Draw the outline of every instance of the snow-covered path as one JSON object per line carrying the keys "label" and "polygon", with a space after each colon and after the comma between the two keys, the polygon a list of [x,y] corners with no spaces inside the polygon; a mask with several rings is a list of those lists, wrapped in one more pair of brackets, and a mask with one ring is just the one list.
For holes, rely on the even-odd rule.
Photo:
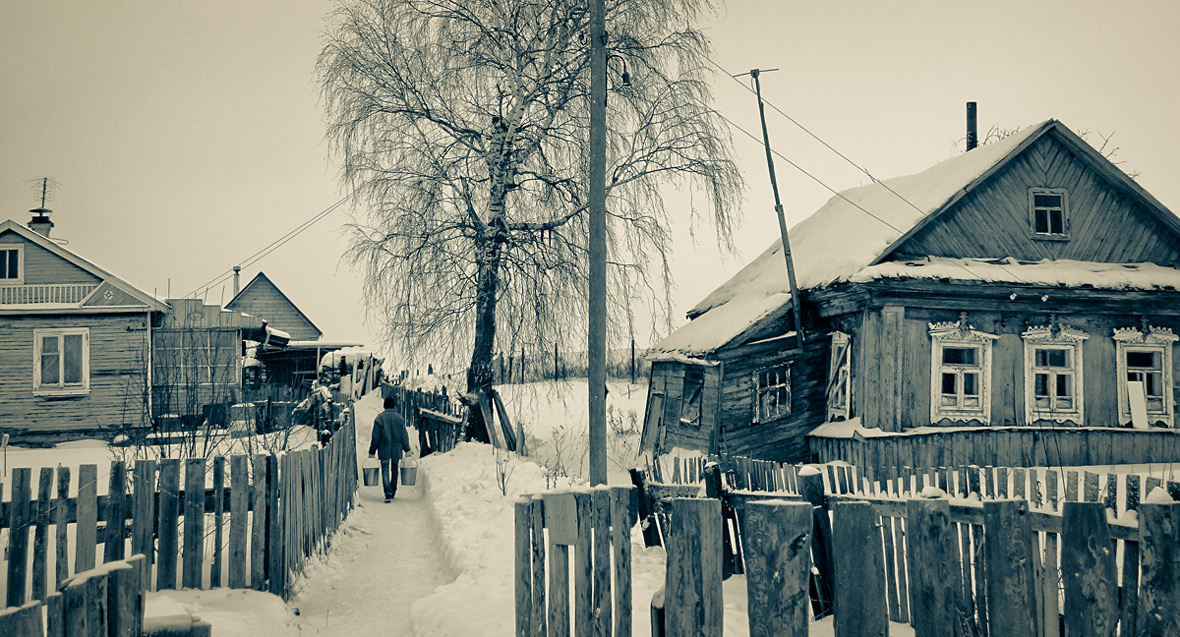
{"label": "snow-covered path", "polygon": [[396,499],[390,504],[383,503],[380,488],[362,486],[359,490],[359,504],[335,539],[326,557],[310,562],[301,580],[297,594],[288,604],[299,611],[297,622],[303,635],[410,635],[410,606],[413,601],[430,594],[436,587],[452,579],[435,544],[436,531],[421,487],[399,487]]}
{"label": "snow-covered path", "polygon": [[[422,480],[415,486],[400,485],[393,503],[383,503],[382,488],[359,486],[358,504],[332,541],[331,549],[322,557],[309,561],[289,606],[298,609],[297,623],[303,635],[411,635],[410,608],[413,601],[431,594],[437,586],[453,581],[454,574],[437,546],[438,530]],[[373,419],[381,409],[379,395],[372,394],[356,404],[358,460],[366,458]],[[411,442],[416,446],[416,433],[410,429]]]}

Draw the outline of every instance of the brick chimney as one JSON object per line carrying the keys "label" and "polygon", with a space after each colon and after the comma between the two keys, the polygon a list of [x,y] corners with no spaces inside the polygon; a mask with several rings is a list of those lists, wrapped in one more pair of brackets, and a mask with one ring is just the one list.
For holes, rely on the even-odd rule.
{"label": "brick chimney", "polygon": [[49,218],[50,209],[42,208],[38,208],[30,210],[33,215],[32,219],[28,222],[27,226],[32,230],[48,238],[52,229],[55,225]]}

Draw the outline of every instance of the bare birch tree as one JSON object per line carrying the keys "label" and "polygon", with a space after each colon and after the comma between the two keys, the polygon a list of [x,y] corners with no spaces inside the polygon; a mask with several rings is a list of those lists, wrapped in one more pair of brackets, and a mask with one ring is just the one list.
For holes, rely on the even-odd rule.
{"label": "bare birch tree", "polygon": [[[426,352],[458,363],[466,358],[468,392],[490,388],[495,349],[543,348],[584,342],[586,309],[589,88],[588,6],[576,0],[342,0],[332,15],[317,68],[328,119],[328,137],[342,160],[344,187],[356,193],[351,258],[365,268],[370,309],[383,320],[388,338],[405,353]],[[743,183],[731,159],[729,132],[712,107],[707,68],[708,42],[692,22],[712,8],[710,0],[607,0],[608,64],[613,86],[608,99],[608,230],[612,324],[625,326],[635,301],[668,308],[670,224],[695,224],[708,214],[726,245]],[[698,209],[665,210],[663,193],[700,193]]]}

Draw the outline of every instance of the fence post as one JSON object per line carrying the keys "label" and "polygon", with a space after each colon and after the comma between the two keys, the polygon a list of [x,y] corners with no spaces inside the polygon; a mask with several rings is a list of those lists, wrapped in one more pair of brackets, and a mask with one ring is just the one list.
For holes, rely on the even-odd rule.
{"label": "fence post", "polygon": [[[750,502],[746,508],[744,528],[748,606],[749,633],[751,637],[799,637],[807,635],[809,618],[807,595],[809,577],[812,522],[812,507],[809,503],[780,501]],[[669,541],[669,565],[671,560],[673,544]]]}
{"label": "fence post", "polygon": [[48,561],[47,557],[49,525],[50,521],[49,512],[54,471],[53,467],[42,467],[39,473],[38,495],[34,512],[36,520],[36,527],[34,535],[33,570],[33,582],[32,597],[39,601],[46,600],[48,575],[47,571]]}
{"label": "fence post", "polygon": [[814,616],[823,618],[832,612],[832,603],[834,592],[832,582],[833,564],[831,538],[831,527],[827,512],[823,475],[817,467],[808,465],[799,471],[799,488],[801,496],[813,506],[813,534],[811,544],[815,569],[813,597],[812,602]]}
{"label": "fence post", "polygon": [[833,508],[833,537],[835,586],[834,586],[835,637],[877,636],[884,637],[888,634],[888,612],[882,575],[884,570],[879,519],[868,502],[839,502]]}
{"label": "fence post", "polygon": [[631,468],[629,472],[632,483],[637,488],[638,504],[638,514],[645,546],[649,548],[660,544],[658,530],[655,519],[651,511],[650,503],[645,492],[646,473],[642,470]]}
{"label": "fence post", "polygon": [[721,512],[719,500],[695,498],[672,498],[669,503],[671,513],[667,536],[666,601],[666,629],[670,635],[721,635],[723,622],[723,604],[721,582],[721,542],[718,520]]}
{"label": "fence post", "polygon": [[1180,596],[1180,503],[1156,503],[1149,500],[1142,504],[1139,509],[1140,551],[1142,562],[1142,587],[1139,600],[1141,607],[1137,616],[1138,625],[1136,635],[1180,635],[1180,604],[1176,604]]}
{"label": "fence post", "polygon": [[959,620],[956,615],[958,604],[953,567],[957,559],[952,545],[955,539],[950,519],[949,501],[945,497],[928,498],[922,497],[907,501],[908,553],[908,570],[910,591],[911,619],[915,637],[941,637],[954,632]]}
{"label": "fence post", "polygon": [[1035,599],[1035,584],[1033,576],[1033,566],[1036,553],[1033,546],[1035,536],[1029,525],[1027,504],[1023,501],[989,501],[983,502],[986,533],[984,547],[986,567],[989,633],[999,636],[1039,635]]}
{"label": "fence post", "polygon": [[1103,505],[1099,503],[1066,502],[1062,517],[1062,569],[1064,576],[1065,630],[1066,635],[1114,636],[1119,618],[1118,601],[1118,583],[1114,547],[1107,523]]}
{"label": "fence post", "polygon": [[43,628],[41,606],[40,601],[33,601],[20,606],[13,606],[0,610],[0,634],[16,636],[34,635],[39,636],[43,634]]}

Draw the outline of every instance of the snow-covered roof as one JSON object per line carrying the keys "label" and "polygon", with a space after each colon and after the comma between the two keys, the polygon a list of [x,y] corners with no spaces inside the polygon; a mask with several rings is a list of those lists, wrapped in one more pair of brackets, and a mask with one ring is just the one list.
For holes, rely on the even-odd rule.
{"label": "snow-covered roof", "polygon": [[1036,262],[1020,261],[1010,257],[1005,259],[968,259],[937,257],[925,257],[914,260],[884,262],[864,268],[848,279],[857,283],[890,278],[929,279],[994,282],[1120,290],[1154,290],[1159,289],[1180,290],[1180,270],[1151,263],[1120,264],[1069,260],[1044,260]]}
{"label": "snow-covered roof", "polygon": [[[855,278],[868,267],[881,268],[863,275],[872,279],[884,276],[920,276],[936,268],[902,273],[895,264],[875,264],[920,228],[1001,167],[1039,137],[1053,130],[1086,153],[1097,153],[1056,120],[1048,120],[999,140],[943,161],[918,174],[894,178],[842,191],[811,215],[791,228],[789,233],[797,283],[800,289],[816,288]],[[655,346],[652,353],[708,354],[730,344],[747,330],[776,315],[784,315],[790,300],[781,242],[777,237],[765,251],[687,312],[691,321]],[[1037,266],[1028,271],[1028,276],[1045,278],[1047,283],[1078,284],[1076,262],[1059,267]],[[1115,267],[1103,273],[1119,282],[1112,287],[1158,287],[1143,265],[1137,275]],[[1167,210],[1122,173],[1112,176],[1122,181],[1126,189],[1153,208]],[[995,281],[1006,281],[1005,267],[983,268]],[[1162,281],[1174,281],[1172,273],[1153,270],[1151,276],[1160,276]],[[952,278],[966,278],[967,273],[960,269]],[[1167,221],[1174,222],[1172,214],[1166,213]],[[1079,268],[1092,270],[1095,263]],[[956,267],[947,259],[946,268]]]}

